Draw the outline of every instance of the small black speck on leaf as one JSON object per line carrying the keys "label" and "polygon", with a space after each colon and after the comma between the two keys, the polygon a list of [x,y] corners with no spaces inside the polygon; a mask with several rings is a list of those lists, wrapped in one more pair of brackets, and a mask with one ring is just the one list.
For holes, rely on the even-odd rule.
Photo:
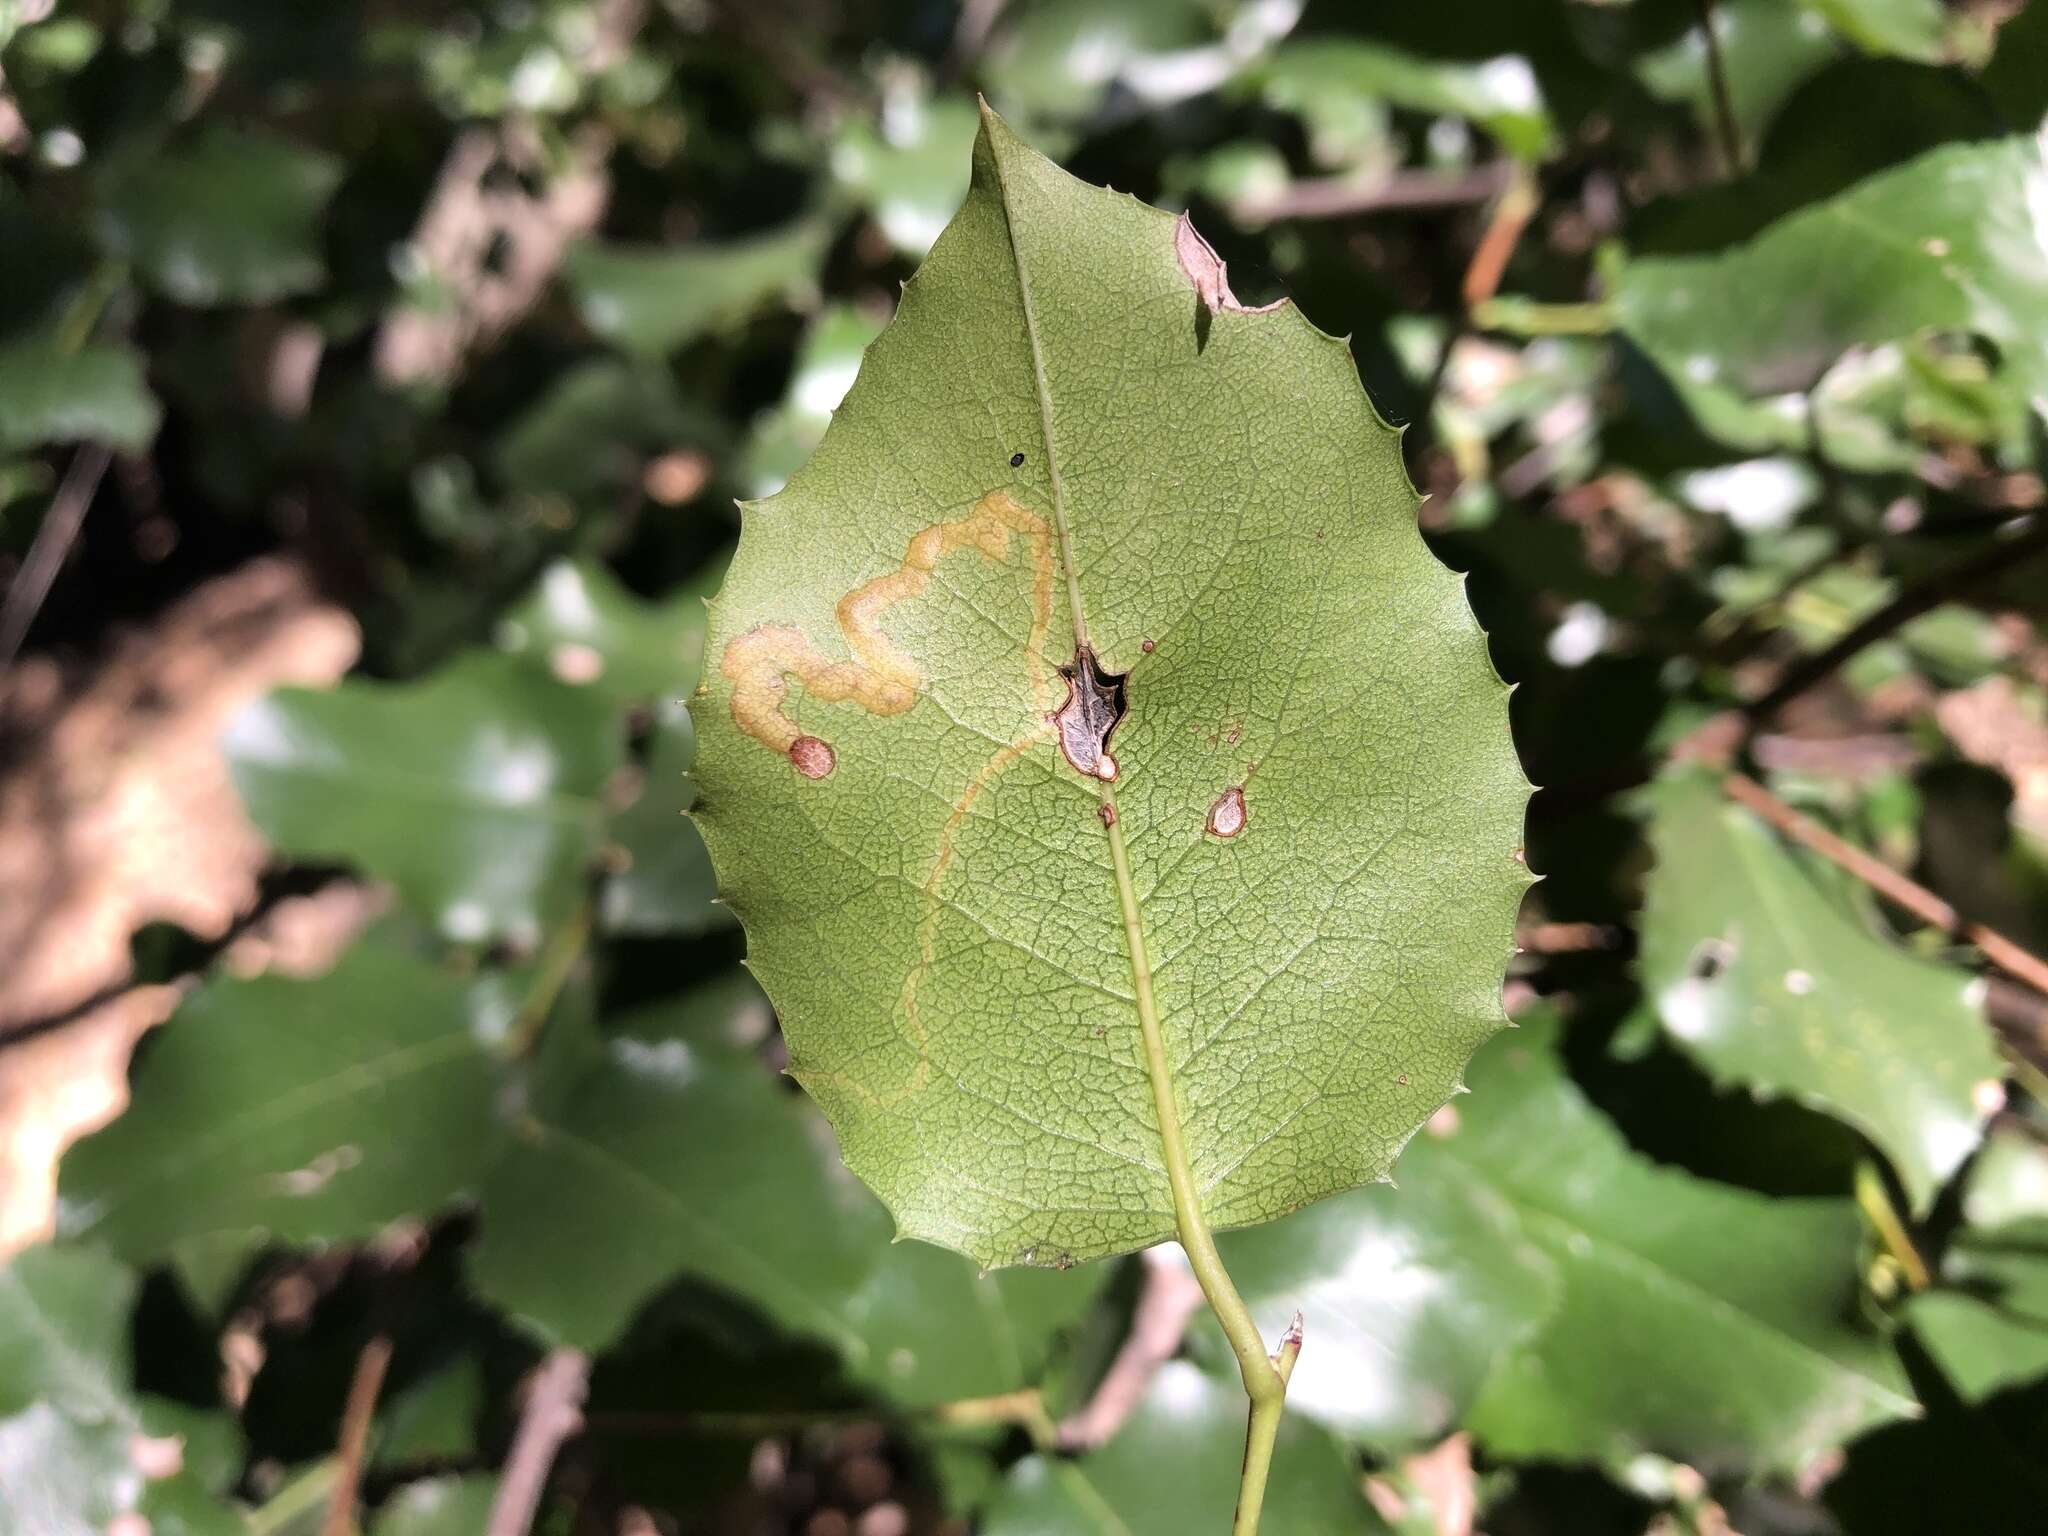
{"label": "small black speck on leaf", "polygon": [[1012,468],[1021,467],[1025,461],[1025,454],[1020,451],[1013,454],[1009,459],[1009,463]]}

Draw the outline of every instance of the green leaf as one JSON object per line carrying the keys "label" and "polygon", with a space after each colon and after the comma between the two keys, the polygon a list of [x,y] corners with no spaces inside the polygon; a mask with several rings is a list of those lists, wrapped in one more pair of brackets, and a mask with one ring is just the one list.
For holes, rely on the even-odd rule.
{"label": "green leaf", "polygon": [[[1236,1497],[1244,1424],[1242,1393],[1177,1360],[1162,1367],[1139,1408],[1106,1446],[1076,1461],[1035,1455],[1017,1464],[983,1516],[979,1529],[987,1536],[1047,1536],[1054,1532],[1100,1532],[1126,1536],[1174,1536],[1215,1527]],[[1276,1536],[1383,1536],[1388,1529],[1364,1498],[1350,1458],[1326,1432],[1290,1415],[1279,1433],[1260,1529]]]}
{"label": "green leaf", "polygon": [[1919,1338],[1965,1401],[1976,1404],[2007,1388],[2048,1376],[2048,1150],[2034,1132],[2012,1121],[2000,1121],[1970,1169],[1962,1210],[1968,1224],[1944,1255],[1939,1286],[1910,1296],[1904,1312]]}
{"label": "green leaf", "polygon": [[708,852],[687,813],[694,802],[694,783],[688,776],[695,749],[690,718],[681,704],[663,706],[657,710],[642,771],[642,788],[632,803],[613,817],[608,829],[611,845],[624,858],[606,875],[598,912],[606,932],[623,935],[698,934],[730,927],[730,910],[716,903],[716,883]]}
{"label": "green leaf", "polygon": [[908,90],[893,92],[883,107],[878,126],[858,117],[848,122],[831,153],[833,176],[865,205],[891,244],[907,256],[922,258],[956,211],[967,190],[966,162],[978,128],[978,115],[971,101],[949,96],[930,101]]}
{"label": "green leaf", "polygon": [[1245,0],[1129,0],[1112,7],[1095,0],[1043,0],[1017,10],[990,46],[984,66],[993,99],[1022,120],[1051,122],[1081,119],[1097,111],[1114,89],[1155,107],[1202,94],[1226,83],[1293,28],[1300,14],[1298,5]]}
{"label": "green leaf", "polygon": [[[1838,56],[1838,46],[1821,19],[1781,0],[1723,0],[1707,13],[1712,16],[1735,119],[1745,143],[1754,143],[1796,88]],[[1675,41],[1637,60],[1634,69],[1648,90],[1661,99],[1686,103],[1705,133],[1718,134],[1717,108],[1704,26],[1694,26]]]}
{"label": "green leaf", "polygon": [[[2028,211],[2048,176],[2037,139],[2029,136],[1939,148],[1774,223],[1752,241],[1710,256],[1643,259],[1622,270],[1614,298],[1618,323],[1656,362],[1702,421],[1737,409],[1744,400],[1806,390],[1849,349],[1901,343],[1926,330],[1962,331],[1988,338],[2002,354],[1998,375],[2009,392],[2033,402],[2048,398],[2048,272]],[[1788,431],[1805,432],[1797,409],[1787,411]],[[1815,271],[1829,274],[1825,285],[1811,282]]]}
{"label": "green leaf", "polygon": [[867,1374],[897,1404],[911,1409],[992,1396],[1038,1382],[1056,1338],[1085,1312],[1110,1277],[1109,1267],[1097,1266],[1072,1274],[1031,1268],[982,1274],[956,1254],[913,1240],[883,1248],[869,1277],[848,1305],[872,1364]]}
{"label": "green leaf", "polygon": [[1874,936],[1813,883],[1757,817],[1723,797],[1709,777],[1686,774],[1668,778],[1646,794],[1656,866],[1647,884],[1642,929],[1642,974],[1667,1034],[1722,1083],[1745,1086],[1761,1096],[1788,1096],[1856,1127],[1886,1153],[1918,1211],[1924,1208],[1979,1142],[1986,1093],[1996,1091],[2005,1071],[1978,1001],[1981,984],[1966,972],[1916,957]]}
{"label": "green leaf", "polygon": [[121,451],[140,452],[154,438],[162,412],[145,382],[142,357],[128,347],[98,344],[71,351],[47,340],[31,339],[0,347],[0,452],[11,452],[53,442],[95,441]]}
{"label": "green leaf", "polygon": [[1552,148],[1553,132],[1534,73],[1527,60],[1513,54],[1474,64],[1427,58],[1359,38],[1318,38],[1283,43],[1258,71],[1262,97],[1274,109],[1299,115],[1306,121],[1316,156],[1327,163],[1347,163],[1353,150],[1378,138],[1366,130],[1379,103],[1434,116],[1467,118],[1490,132],[1512,155],[1538,160]]}
{"label": "green leaf", "polygon": [[132,1072],[133,1104],[124,1115],[68,1152],[60,1172],[60,1223],[67,1236],[90,1237],[139,1265],[175,1258],[209,1269],[268,1240],[310,1244],[361,1237],[402,1216],[428,1214],[474,1185],[503,1136],[493,1048],[511,1025],[514,1006],[495,984],[465,982],[413,955],[385,930],[352,945],[332,971],[312,980],[218,977],[201,988],[141,1050]]}
{"label": "green leaf", "polygon": [[215,126],[181,149],[140,159],[110,178],[98,213],[97,230],[109,253],[133,262],[153,285],[179,303],[196,306],[267,303],[317,288],[325,282],[320,225],[325,204],[342,178],[342,162],[269,135]]}
{"label": "green leaf", "polygon": [[566,263],[567,276],[586,324],[596,334],[628,352],[662,357],[707,334],[737,325],[778,295],[807,296],[815,287],[818,266],[831,239],[831,225],[819,218],[806,218],[772,233],[722,243],[700,242],[676,250],[591,243],[572,248]]}
{"label": "green leaf", "polygon": [[1963,1216],[1970,1226],[1984,1231],[2039,1218],[2048,1221],[2048,1150],[2037,1134],[2010,1121],[1996,1121],[1972,1167],[1964,1195]]}
{"label": "green leaf", "polygon": [[704,648],[705,600],[723,574],[723,560],[716,561],[653,604],[634,596],[601,562],[564,559],[546,569],[526,599],[506,612],[496,631],[499,649],[544,667],[564,681],[595,693],[614,705],[650,708],[682,703],[700,679]]}
{"label": "green leaf", "polygon": [[162,1536],[231,1536],[242,1523],[208,1488],[230,1454],[234,1427],[219,1417],[133,1394],[129,1320],[138,1286],[134,1275],[98,1251],[44,1247],[26,1249],[0,1270],[0,1536],[99,1536],[119,1514],[137,1512]]}
{"label": "green leaf", "polygon": [[1800,0],[1802,7],[1823,19],[1843,36],[1868,53],[1901,57],[1929,64],[1944,60],[1946,14],[1940,0]]}
{"label": "green leaf", "polygon": [[396,1491],[380,1508],[368,1527],[372,1536],[472,1536],[486,1529],[498,1488],[497,1477],[482,1474],[456,1475],[417,1480]]}
{"label": "green leaf", "polygon": [[524,491],[592,501],[619,495],[640,482],[648,455],[689,436],[698,425],[681,403],[672,378],[659,365],[604,356],[565,371],[496,441],[493,457],[506,482]]}
{"label": "green leaf", "polygon": [[[902,1233],[960,1249],[984,1264],[1062,1264],[1141,1248],[1176,1231],[1135,989],[1131,932],[1141,932],[1193,1180],[1215,1226],[1250,1225],[1383,1175],[1407,1135],[1454,1091],[1469,1051],[1500,1026],[1500,978],[1526,873],[1516,859],[1526,790],[1508,734],[1505,695],[1459,585],[1422,545],[1395,435],[1370,408],[1347,350],[1289,307],[1250,313],[1227,302],[1218,265],[1185,222],[1068,177],[986,117],[971,192],[869,357],[816,456],[779,496],[753,507],[712,621],[698,722],[699,825],[790,1043],[792,1071],[827,1109],[850,1165],[887,1201]],[[1127,673],[1127,716],[1098,756],[1118,695],[1107,675]],[[1106,818],[1103,772],[1116,773],[1117,811]]]}
{"label": "green leaf", "polygon": [[1618,1467],[1645,1450],[1699,1463],[1791,1468],[1877,1423],[1917,1412],[1886,1343],[1854,1321],[1861,1223],[1846,1199],[1771,1199],[1653,1165],[1633,1152],[1563,1074],[1556,1052],[1557,1023],[1538,1013],[1495,1042],[1472,1066],[1470,1097],[1458,1099],[1459,1121],[1449,1134],[1419,1136],[1402,1162],[1403,1179],[1424,1162],[1481,1183],[1512,1205],[1526,1237],[1559,1266],[1563,1302],[1531,1343],[1504,1353],[1467,1422],[1494,1454],[1515,1459],[1590,1459]]}
{"label": "green leaf", "polygon": [[1906,1315],[1913,1329],[1964,1401],[1976,1404],[2003,1390],[2048,1377],[2048,1221],[1994,1235],[1965,1233],[1945,1257],[1942,1288],[1917,1292],[1907,1302]]}
{"label": "green leaf", "polygon": [[768,1011],[750,985],[702,987],[683,1002],[618,1021],[604,1055],[556,1106],[539,1110],[482,1190],[483,1233],[473,1266],[480,1290],[551,1341],[601,1350],[668,1284],[685,1276],[742,1298],[790,1333],[830,1346],[854,1378],[910,1407],[1013,1390],[1035,1380],[1053,1336],[1091,1303],[1101,1276],[1032,1274],[983,1277],[957,1256],[914,1243],[890,1244],[887,1214],[840,1166],[811,1106],[784,1088],[744,1046],[769,1028]]}
{"label": "green leaf", "polygon": [[307,860],[345,860],[396,886],[402,897],[450,938],[468,944],[504,935],[529,944],[575,908],[604,827],[601,792],[622,758],[623,735],[604,696],[557,681],[519,659],[470,652],[425,680],[404,685],[350,681],[331,691],[282,690],[257,701],[232,720],[221,744],[253,821],[281,853]]}
{"label": "green leaf", "polygon": [[727,925],[730,913],[713,903],[716,883],[701,838],[685,815],[695,795],[688,776],[695,740],[684,704],[701,673],[705,624],[704,599],[724,571],[721,557],[657,604],[644,603],[625,590],[604,566],[590,561],[560,562],[546,570],[529,598],[508,613],[496,632],[501,650],[546,665],[554,675],[605,696],[615,707],[648,711],[651,721],[635,797],[607,825],[607,839],[616,855],[600,896],[600,916],[607,931],[627,934],[696,933]]}
{"label": "green leaf", "polygon": [[884,319],[848,305],[830,305],[807,328],[783,402],[756,419],[747,444],[741,476],[751,495],[766,497],[778,492],[820,443],[832,417],[857,374],[863,352],[881,331]]}
{"label": "green leaf", "polygon": [[65,1235],[102,1241],[136,1264],[157,1264],[169,1256],[209,1271],[264,1241],[319,1243],[359,1238],[403,1217],[431,1212],[474,1186],[504,1138],[504,1099],[512,1084],[495,1065],[519,1003],[504,976],[466,981],[421,959],[386,930],[374,930],[347,950],[331,973],[310,979],[216,977],[199,990],[136,1056],[131,1109],[67,1154],[59,1178],[59,1221]]}
{"label": "green leaf", "polygon": [[1526,1340],[1556,1307],[1561,1291],[1555,1263],[1526,1236],[1510,1202],[1419,1148],[1403,1155],[1398,1184],[1352,1191],[1265,1226],[1224,1237],[1219,1243],[1227,1268],[1267,1338],[1277,1337],[1295,1311],[1303,1316],[1305,1346],[1289,1385],[1288,1406],[1356,1439],[1380,1446],[1432,1442],[1460,1421],[1502,1351]]}

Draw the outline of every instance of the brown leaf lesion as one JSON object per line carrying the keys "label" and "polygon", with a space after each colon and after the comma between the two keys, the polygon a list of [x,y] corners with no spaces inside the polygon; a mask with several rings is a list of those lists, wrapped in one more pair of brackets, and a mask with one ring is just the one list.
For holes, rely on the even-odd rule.
{"label": "brown leaf lesion", "polygon": [[913,535],[898,568],[849,592],[836,605],[835,616],[849,655],[836,660],[823,655],[799,626],[764,623],[730,641],[720,668],[733,687],[730,707],[736,724],[749,736],[784,757],[807,779],[823,779],[836,767],[836,753],[827,741],[802,731],[786,710],[789,680],[794,678],[814,697],[826,702],[852,702],[879,718],[906,714],[924,684],[922,669],[881,627],[892,606],[925,593],[939,564],[954,552],[971,548],[993,563],[1006,557],[1013,533],[1029,541],[1033,573],[1032,622],[1025,648],[1035,688],[1042,688],[1044,643],[1051,616],[1055,556],[1050,525],[1001,489],[984,496],[966,517],[933,525]]}
{"label": "brown leaf lesion", "polygon": [[1111,737],[1128,712],[1127,685],[1128,673],[1106,672],[1089,646],[1078,646],[1074,661],[1058,668],[1068,687],[1067,697],[1052,717],[1062,754],[1075,769],[1085,775],[1107,781],[1115,781],[1119,765],[1108,750]]}

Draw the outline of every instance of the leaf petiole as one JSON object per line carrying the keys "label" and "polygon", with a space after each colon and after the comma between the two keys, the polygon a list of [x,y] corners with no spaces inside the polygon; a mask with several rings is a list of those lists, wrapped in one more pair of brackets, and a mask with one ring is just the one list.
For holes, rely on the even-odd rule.
{"label": "leaf petiole", "polygon": [[1101,784],[1103,816],[1126,936],[1146,1063],[1179,1238],[1194,1273],[1233,1350],[1250,1403],[1246,1444],[1232,1536],[1256,1536],[1267,1477],[1284,1407],[1287,1384],[1301,1346],[1299,1317],[1286,1333],[1277,1353],[1270,1354],[1256,1323],[1225,1268],[1200,1205],[1182,1131],[1158,1010],[1143,924],[1112,783]]}

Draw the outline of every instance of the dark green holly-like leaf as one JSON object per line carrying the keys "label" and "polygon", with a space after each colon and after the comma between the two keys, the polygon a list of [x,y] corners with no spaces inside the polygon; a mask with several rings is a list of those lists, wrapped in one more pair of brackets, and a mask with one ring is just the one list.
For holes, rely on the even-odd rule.
{"label": "dark green holly-like leaf", "polygon": [[98,221],[101,240],[115,254],[134,263],[155,286],[178,302],[196,306],[264,303],[319,287],[326,279],[320,237],[321,214],[343,173],[340,161],[269,135],[211,126],[190,144],[123,168],[106,189]]}
{"label": "dark green holly-like leaf", "polygon": [[812,217],[772,233],[719,244],[703,243],[676,249],[589,244],[571,251],[566,271],[584,319],[593,332],[626,351],[654,356],[667,354],[710,332],[739,323],[777,295],[805,295],[815,289],[817,268],[831,236],[830,225]]}
{"label": "dark green holly-like leaf", "polygon": [[1859,1221],[1847,1200],[1768,1198],[1651,1165],[1633,1153],[1563,1075],[1554,1051],[1555,1021],[1534,1015],[1479,1057],[1449,1134],[1419,1136],[1402,1164],[1429,1161],[1432,1177],[1467,1176],[1499,1194],[1514,1210],[1525,1237],[1558,1265],[1563,1302],[1531,1342],[1504,1352],[1467,1421],[1493,1452],[1512,1458],[1594,1459],[1618,1465],[1645,1449],[1704,1463],[1793,1467],[1872,1425],[1917,1411],[1886,1343],[1855,1320]]}
{"label": "dark green holly-like leaf", "polygon": [[136,1396],[132,1388],[129,1331],[137,1284],[134,1275],[98,1251],[39,1247],[18,1254],[0,1272],[0,1536],[101,1536],[118,1516],[135,1513],[164,1536],[237,1536],[243,1525],[232,1508],[213,1495],[235,1438],[232,1423],[174,1404]]}
{"label": "dark green holly-like leaf", "polygon": [[1914,957],[1867,931],[1812,882],[1755,816],[1724,798],[1705,776],[1689,775],[1664,781],[1646,797],[1657,864],[1646,889],[1642,971],[1667,1034],[1722,1082],[1740,1084],[1761,1095],[1786,1095],[1853,1124],[1887,1154],[1914,1202],[1921,1209],[1976,1146],[1986,1108],[1993,1107],[2004,1070],[1976,997],[1982,988],[1969,973]]}
{"label": "dark green holly-like leaf", "polygon": [[145,448],[156,433],[161,412],[144,379],[142,359],[129,348],[112,345],[92,345],[69,351],[46,340],[27,340],[0,347],[0,453],[29,448],[52,442],[94,441],[130,453]]}
{"label": "dark green holly-like leaf", "polygon": [[743,1298],[790,1333],[828,1345],[854,1379],[910,1406],[1013,1390],[1034,1380],[1053,1334],[1088,1305],[1101,1279],[1086,1275],[979,1276],[967,1260],[918,1244],[890,1244],[888,1215],[840,1164],[814,1108],[782,1087],[744,1046],[767,1030],[770,1015],[752,988],[736,982],[616,1023],[604,1057],[555,1108],[532,1119],[482,1192],[483,1236],[474,1266],[478,1287],[550,1340],[601,1349],[668,1283],[686,1276]]}
{"label": "dark green holly-like leaf", "polygon": [[1306,1345],[1290,1384],[1288,1406],[1346,1434],[1381,1446],[1426,1442],[1455,1426],[1502,1352],[1526,1340],[1549,1315],[1561,1295],[1555,1264],[1523,1228],[1508,1199],[1428,1156],[1426,1149],[1409,1152],[1400,1164],[1399,1187],[1380,1185],[1340,1195],[1287,1218],[1218,1240],[1227,1266],[1267,1337],[1277,1338],[1295,1310],[1303,1316]]}
{"label": "dark green holly-like leaf", "polygon": [[138,1264],[178,1258],[209,1270],[269,1240],[306,1243],[361,1238],[399,1217],[429,1214],[474,1184],[502,1138],[502,1080],[493,1051],[511,1028],[517,1000],[495,983],[468,983],[414,956],[388,934],[372,933],[352,947],[330,973],[310,980],[220,977],[199,990],[146,1045],[133,1070],[134,1103],[125,1115],[72,1149],[61,1167],[60,1218],[66,1234],[91,1237]]}
{"label": "dark green holly-like leaf", "polygon": [[473,652],[421,682],[399,685],[352,681],[328,692],[282,690],[246,708],[230,725],[222,744],[251,817],[280,852],[308,860],[345,860],[395,885],[405,900],[452,939],[470,943],[505,935],[529,944],[575,908],[604,827],[603,789],[622,760],[623,732],[603,696],[558,681],[513,658]]}
{"label": "dark green holly-like leaf", "polygon": [[[1176,1536],[1213,1527],[1235,1499],[1244,1420],[1242,1395],[1183,1361],[1163,1366],[1142,1404],[1106,1446],[1076,1461],[1035,1455],[1016,1465],[985,1512],[980,1527],[986,1536],[1035,1536],[1086,1531],[1131,1536]],[[1291,1416],[1281,1428],[1260,1529],[1274,1536],[1369,1536],[1387,1529],[1365,1500],[1351,1459],[1324,1430]]]}

